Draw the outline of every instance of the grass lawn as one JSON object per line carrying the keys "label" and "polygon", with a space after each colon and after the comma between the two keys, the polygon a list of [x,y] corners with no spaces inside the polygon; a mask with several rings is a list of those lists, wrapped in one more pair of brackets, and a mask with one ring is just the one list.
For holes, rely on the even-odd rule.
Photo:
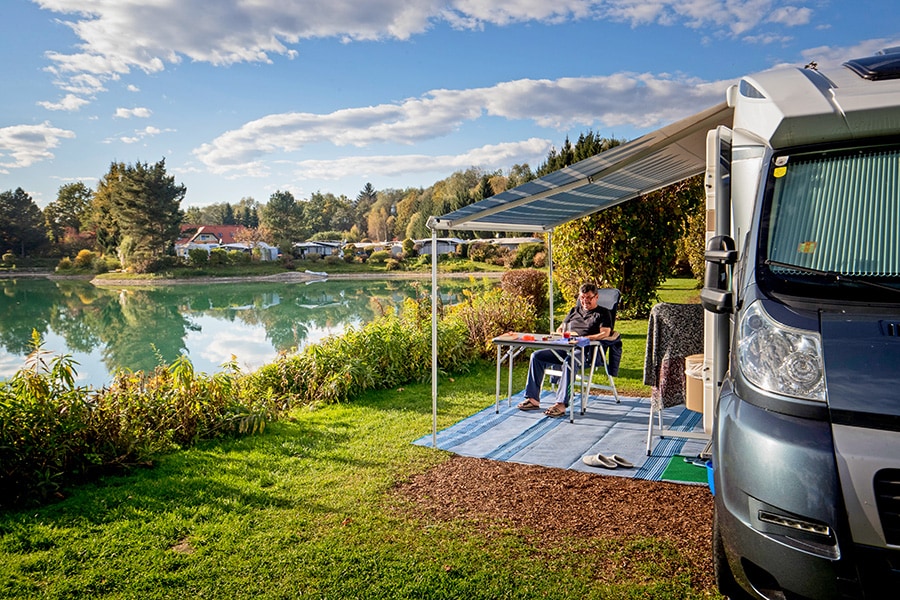
{"label": "grass lawn", "polygon": [[[565,598],[703,598],[712,596],[693,590],[684,576],[673,576],[686,562],[669,544],[652,538],[624,544],[616,540],[572,540],[555,547],[535,547],[523,533],[498,522],[489,533],[478,533],[464,522],[423,522],[411,518],[392,488],[398,482],[447,458],[449,454],[409,443],[431,431],[431,385],[426,383],[369,393],[349,404],[295,412],[290,420],[273,425],[264,435],[236,440],[222,440],[161,457],[152,468],[142,468],[70,490],[66,498],[46,507],[0,513],[0,598]],[[440,381],[439,427],[445,427],[493,402],[494,365],[485,361],[470,374]],[[643,357],[639,322],[620,322],[626,341],[621,386],[639,390]],[[591,557],[618,553],[621,572],[597,574]],[[671,293],[697,294],[670,281]]]}

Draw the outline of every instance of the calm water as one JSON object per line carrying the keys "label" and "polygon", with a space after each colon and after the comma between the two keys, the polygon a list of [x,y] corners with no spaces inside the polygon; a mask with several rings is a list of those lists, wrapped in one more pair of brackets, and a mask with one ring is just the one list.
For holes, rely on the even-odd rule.
{"label": "calm water", "polygon": [[[124,290],[98,288],[85,281],[34,279],[0,279],[0,379],[8,378],[23,366],[34,328],[44,337],[44,348],[58,354],[70,354],[78,363],[78,384],[99,387],[111,382],[111,374],[120,369],[151,370],[163,361],[167,365],[181,354],[187,354],[197,372],[215,373],[233,354],[242,370],[249,371],[274,360],[279,353],[320,341],[323,337],[345,331],[348,327],[361,325],[417,294],[430,294],[430,281],[341,280],[309,283],[258,283],[182,284],[151,289],[131,288]],[[445,302],[452,303],[468,282],[440,281],[440,291]]]}

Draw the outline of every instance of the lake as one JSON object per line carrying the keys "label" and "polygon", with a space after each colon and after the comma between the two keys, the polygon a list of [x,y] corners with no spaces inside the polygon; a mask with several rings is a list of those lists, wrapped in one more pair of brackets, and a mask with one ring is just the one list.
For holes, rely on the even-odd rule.
{"label": "lake", "polygon": [[[160,364],[169,364],[183,353],[189,358],[198,372],[215,373],[234,356],[245,373],[273,361],[276,357],[369,322],[386,311],[395,311],[404,299],[431,293],[431,280],[335,280],[311,282],[273,283],[250,282],[113,288],[95,286],[83,280],[31,278],[0,279],[0,379],[7,379],[23,366],[29,351],[33,328],[44,338],[44,349],[57,354],[70,354],[77,363],[77,384],[99,388],[109,383],[117,369],[150,371]],[[464,288],[484,284],[481,280],[474,284],[467,280],[440,280],[439,285],[443,303],[455,303]]]}

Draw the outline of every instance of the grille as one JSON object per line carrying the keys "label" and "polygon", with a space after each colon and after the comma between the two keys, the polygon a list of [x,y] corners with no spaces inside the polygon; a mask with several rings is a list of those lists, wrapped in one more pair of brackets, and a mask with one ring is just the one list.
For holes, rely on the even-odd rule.
{"label": "grille", "polygon": [[884,469],[876,473],[874,480],[874,489],[878,511],[887,544],[900,545],[900,469]]}

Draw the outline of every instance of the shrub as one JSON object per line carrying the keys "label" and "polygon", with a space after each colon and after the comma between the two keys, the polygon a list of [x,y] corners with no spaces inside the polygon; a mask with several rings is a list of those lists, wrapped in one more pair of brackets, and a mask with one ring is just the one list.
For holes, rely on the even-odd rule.
{"label": "shrub", "polygon": [[332,254],[334,255],[329,255],[324,258],[324,262],[328,265],[333,265],[338,264],[344,261],[346,257],[342,258],[340,256]]}
{"label": "shrub", "polygon": [[229,261],[228,258],[228,251],[222,248],[211,248],[209,254],[209,259],[208,264],[213,267],[218,267],[227,265]]}
{"label": "shrub", "polygon": [[535,267],[534,260],[537,254],[544,251],[544,247],[543,243],[526,243],[520,245],[515,253],[514,257],[511,264],[512,268],[526,268]]}
{"label": "shrub", "polygon": [[15,260],[15,255],[11,251],[7,251],[2,254],[2,262],[6,265],[12,265]]}
{"label": "shrub", "polygon": [[88,269],[92,268],[94,261],[98,255],[90,250],[84,249],[79,251],[73,262],[75,269]]}
{"label": "shrub", "polygon": [[67,271],[72,269],[73,265],[71,259],[67,257],[63,257],[59,262],[56,268],[56,271]]}
{"label": "shrub", "polygon": [[[342,335],[329,337],[318,344],[308,346],[295,356],[281,358],[275,362],[264,366],[251,375],[251,386],[255,394],[288,399],[284,406],[344,402],[369,389],[386,388],[427,379],[431,371],[430,302],[424,297],[417,300],[406,299],[399,315],[387,314],[358,329],[350,329]],[[458,322],[442,322],[438,323],[439,352],[438,363],[443,370],[460,371],[469,364],[473,356],[464,327]]]}
{"label": "shrub", "polygon": [[481,356],[487,358],[493,356],[495,352],[491,339],[508,331],[534,331],[537,320],[534,306],[522,296],[513,295],[501,289],[487,291],[479,295],[472,294],[468,289],[464,291],[465,301],[452,308],[448,319],[460,321],[467,332],[469,345]]}
{"label": "shrub", "polygon": [[101,256],[99,256],[92,262],[92,269],[94,273],[99,274],[105,273],[109,271],[109,266],[105,259]]}
{"label": "shrub", "polygon": [[476,242],[469,245],[468,254],[468,258],[474,261],[481,262],[487,262],[491,259],[496,258],[500,255],[500,247],[486,242]]}
{"label": "shrub", "polygon": [[390,258],[385,262],[386,270],[390,271],[399,270],[401,269],[401,263],[398,259]]}
{"label": "shrub", "polygon": [[[237,265],[249,264],[253,260],[253,256],[249,253],[238,250],[229,250],[227,256],[228,260],[228,264]],[[259,254],[259,249],[254,248],[257,254]]]}
{"label": "shrub", "polygon": [[45,500],[59,495],[63,486],[115,467],[146,462],[155,454],[224,434],[242,434],[260,432],[273,414],[272,402],[266,396],[248,395],[238,383],[239,372],[234,364],[212,377],[195,373],[189,360],[183,356],[167,367],[159,367],[151,374],[118,372],[111,386],[98,391],[75,386],[74,361],[67,355],[50,359],[37,332],[33,332],[31,352],[24,368],[7,381],[0,382],[0,483],[0,507]]}
{"label": "shrub", "polygon": [[383,264],[392,257],[391,252],[384,250],[380,250],[372,253],[369,257],[368,261],[377,264]]}
{"label": "shrub", "polygon": [[548,277],[546,273],[535,269],[518,269],[505,272],[501,278],[501,288],[509,294],[525,298],[534,308],[537,315],[543,315],[549,306],[548,293]]}
{"label": "shrub", "polygon": [[193,248],[188,250],[188,257],[189,261],[192,266],[202,268],[209,264],[210,254],[205,248]]}

